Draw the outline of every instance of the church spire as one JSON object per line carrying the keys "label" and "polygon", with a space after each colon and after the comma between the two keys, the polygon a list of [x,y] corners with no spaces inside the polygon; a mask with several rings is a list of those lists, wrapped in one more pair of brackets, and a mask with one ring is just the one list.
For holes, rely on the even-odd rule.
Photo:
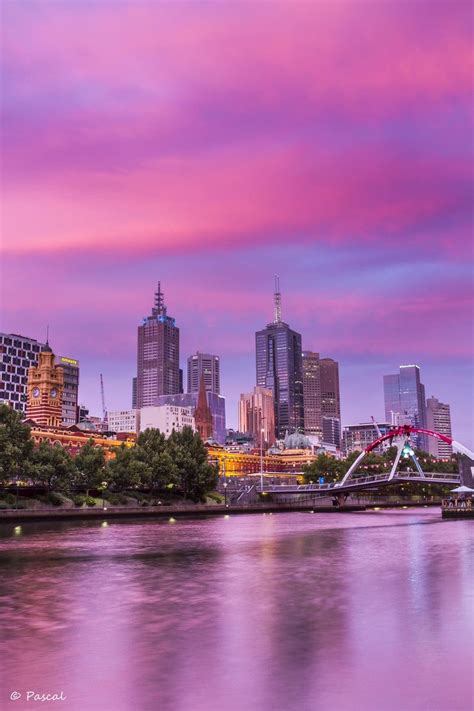
{"label": "church spire", "polygon": [[212,414],[208,404],[205,385],[203,376],[201,376],[200,383],[197,405],[194,415],[195,419],[195,425],[199,435],[204,442],[213,436],[213,423]]}

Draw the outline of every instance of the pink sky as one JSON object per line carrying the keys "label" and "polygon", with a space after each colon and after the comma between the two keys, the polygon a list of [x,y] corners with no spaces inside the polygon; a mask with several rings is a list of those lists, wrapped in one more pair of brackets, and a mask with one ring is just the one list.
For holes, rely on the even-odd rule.
{"label": "pink sky", "polygon": [[451,403],[455,435],[472,446],[472,273],[472,55],[473,23],[471,2],[352,2],[298,3],[9,3],[2,6],[2,328],[41,339],[49,322],[54,350],[80,358],[82,370],[81,400],[99,409],[98,373],[104,373],[110,407],[128,407],[135,356],[136,326],[149,310],[156,282],[161,279],[169,310],[182,330],[182,362],[195,349],[221,354],[229,424],[236,425],[236,398],[254,385],[254,331],[270,320],[273,273],[281,274],[285,320],[303,333],[303,346],[337,358],[341,365],[343,419],[345,424],[383,416],[381,376],[405,362],[419,363],[428,393]]}

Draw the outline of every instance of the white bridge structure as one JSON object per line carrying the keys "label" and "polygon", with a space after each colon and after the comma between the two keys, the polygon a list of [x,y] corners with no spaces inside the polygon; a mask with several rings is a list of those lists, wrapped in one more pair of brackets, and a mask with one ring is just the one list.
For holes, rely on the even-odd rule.
{"label": "white bridge structure", "polygon": [[[461,482],[472,486],[472,478],[474,471],[474,452],[455,440],[447,436],[428,429],[414,427],[409,425],[402,425],[391,430],[377,439],[365,448],[354,461],[342,479],[336,483],[269,486],[259,487],[256,491],[279,494],[297,494],[312,493],[322,495],[334,495],[395,484],[395,483],[412,482],[428,484],[435,484],[455,485]],[[446,473],[424,472],[421,467],[411,443],[411,435],[420,433],[439,439],[452,446],[454,452],[460,453],[468,466],[462,467],[462,473]],[[365,457],[385,441],[396,447],[397,452],[390,471],[381,474],[369,475],[358,475],[357,471]],[[407,472],[398,471],[401,458],[413,462],[416,471]],[[470,478],[470,483],[465,477]]]}

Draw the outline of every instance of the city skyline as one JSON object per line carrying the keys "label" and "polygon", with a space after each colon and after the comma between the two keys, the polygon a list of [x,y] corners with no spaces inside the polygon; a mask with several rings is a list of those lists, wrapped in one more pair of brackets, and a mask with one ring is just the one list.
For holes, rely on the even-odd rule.
{"label": "city skyline", "polygon": [[[289,323],[303,335],[303,348],[330,355],[340,363],[343,424],[384,417],[381,377],[404,363],[419,363],[427,391],[451,405],[454,434],[472,445],[472,231],[470,131],[471,80],[469,66],[472,21],[467,3],[433,4],[428,25],[422,4],[378,4],[367,14],[339,3],[254,9],[238,6],[186,8],[186,25],[179,7],[126,8],[93,7],[95,29],[104,40],[99,43],[82,4],[39,6],[28,12],[18,4],[5,5],[2,251],[2,331],[18,333],[44,341],[48,322],[55,352],[73,354],[81,363],[81,399],[100,413],[99,373],[103,372],[109,408],[129,406],[137,323],[149,310],[150,291],[159,277],[166,286],[166,297],[182,333],[181,353],[218,352],[222,363],[222,392],[227,396],[229,425],[235,424],[239,392],[250,392],[254,384],[253,333],[270,320],[272,274],[281,274]],[[241,54],[231,49],[237,31]]]}

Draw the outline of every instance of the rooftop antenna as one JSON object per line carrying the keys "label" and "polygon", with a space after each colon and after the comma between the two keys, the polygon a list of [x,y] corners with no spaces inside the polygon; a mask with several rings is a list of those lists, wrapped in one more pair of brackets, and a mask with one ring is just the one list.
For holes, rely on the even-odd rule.
{"label": "rooftop antenna", "polygon": [[166,315],[166,308],[164,304],[164,295],[161,289],[161,283],[159,280],[157,287],[157,291],[155,292],[155,296],[153,314],[156,315]]}
{"label": "rooftop antenna", "polygon": [[274,323],[279,325],[282,321],[281,304],[281,297],[279,280],[279,276],[275,274],[275,281],[274,304]]}
{"label": "rooftop antenna", "polygon": [[47,324],[46,343],[46,345],[49,345],[49,324]]}

